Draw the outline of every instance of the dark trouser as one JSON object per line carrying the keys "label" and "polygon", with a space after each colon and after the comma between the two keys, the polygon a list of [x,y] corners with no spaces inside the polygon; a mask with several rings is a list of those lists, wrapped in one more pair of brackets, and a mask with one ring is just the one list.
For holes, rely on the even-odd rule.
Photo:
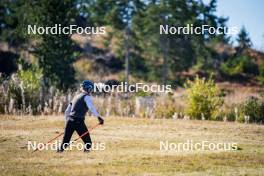
{"label": "dark trouser", "polygon": [[[75,121],[68,120],[66,124],[63,140],[61,145],[58,150],[59,151],[63,151],[69,144],[71,138],[74,131],[77,131],[78,135],[80,136],[86,132],[88,131],[88,130],[84,122],[85,121],[79,120],[73,120]],[[82,137],[82,139],[85,145],[85,149],[83,150],[90,150],[91,148],[92,143],[89,132],[87,134]]]}

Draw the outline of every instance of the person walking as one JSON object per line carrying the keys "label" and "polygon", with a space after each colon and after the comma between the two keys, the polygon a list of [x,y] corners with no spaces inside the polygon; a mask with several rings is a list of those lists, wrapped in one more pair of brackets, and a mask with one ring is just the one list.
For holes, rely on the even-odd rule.
{"label": "person walking", "polygon": [[92,143],[90,135],[87,128],[85,124],[85,116],[88,110],[90,110],[94,116],[98,118],[99,124],[102,125],[104,124],[104,120],[99,114],[94,106],[90,95],[94,88],[94,86],[93,82],[89,80],[86,80],[81,83],[80,87],[81,93],[75,96],[71,102],[66,109],[65,112],[66,123],[65,130],[62,143],[59,147],[57,151],[58,152],[63,152],[69,144],[71,138],[74,131],[77,131],[78,135],[81,136],[82,139],[85,145],[84,150],[84,152],[89,152],[91,149]]}

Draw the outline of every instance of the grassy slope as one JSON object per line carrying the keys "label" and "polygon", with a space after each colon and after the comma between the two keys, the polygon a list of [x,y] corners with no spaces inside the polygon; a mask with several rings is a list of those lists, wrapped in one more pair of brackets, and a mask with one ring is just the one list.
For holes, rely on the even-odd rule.
{"label": "grassy slope", "polygon": [[[106,150],[102,151],[94,151],[90,153],[85,153],[76,150],[58,154],[53,151],[40,151],[33,153],[22,147],[26,144],[28,140],[42,142],[47,141],[55,135],[57,131],[61,132],[64,124],[62,117],[18,117],[0,116],[0,175],[90,175],[173,175],[177,174],[194,175],[260,175],[264,174],[264,126],[219,122],[197,121],[171,120],[157,120],[122,118],[107,118],[105,126],[99,127],[92,132],[93,141],[98,142],[105,142],[106,146]],[[214,142],[237,142],[239,146],[243,150],[224,152],[209,151],[199,152],[163,152],[159,151],[159,144],[160,140],[167,140],[171,142],[186,142],[187,139],[200,142],[206,140]],[[96,119],[88,118],[86,123],[91,125],[97,123]]]}

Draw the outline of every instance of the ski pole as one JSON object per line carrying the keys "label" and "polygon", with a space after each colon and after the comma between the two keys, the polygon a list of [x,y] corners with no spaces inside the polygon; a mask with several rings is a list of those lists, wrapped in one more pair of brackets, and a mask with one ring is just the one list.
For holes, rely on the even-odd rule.
{"label": "ski pole", "polygon": [[74,141],[76,141],[84,136],[90,132],[88,131],[91,131],[98,126],[102,124],[99,123],[93,126],[88,130],[84,133],[75,139]]}
{"label": "ski pole", "polygon": [[[45,145],[49,144],[50,143],[54,140],[58,138],[59,137],[65,133],[63,132],[61,133],[55,137],[49,140]],[[38,148],[36,148],[32,153],[36,152],[37,150],[38,152]]]}

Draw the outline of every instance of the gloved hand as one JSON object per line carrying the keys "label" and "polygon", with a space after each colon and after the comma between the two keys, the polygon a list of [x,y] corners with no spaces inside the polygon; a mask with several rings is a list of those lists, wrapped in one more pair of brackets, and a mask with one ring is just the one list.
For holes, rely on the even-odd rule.
{"label": "gloved hand", "polygon": [[101,126],[102,125],[104,124],[104,119],[100,117],[98,117],[98,120]]}

